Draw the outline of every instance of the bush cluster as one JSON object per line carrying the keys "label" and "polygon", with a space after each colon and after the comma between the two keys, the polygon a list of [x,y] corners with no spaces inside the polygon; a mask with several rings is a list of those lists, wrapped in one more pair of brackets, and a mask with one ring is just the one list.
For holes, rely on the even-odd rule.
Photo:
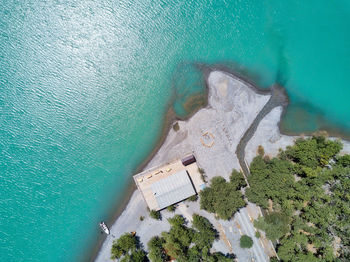
{"label": "bush cluster", "polygon": [[235,170],[234,169],[230,177],[230,182],[228,182],[222,177],[214,177],[211,181],[211,185],[200,192],[200,205],[201,209],[207,210],[208,212],[215,213],[221,218],[226,220],[231,218],[238,209],[245,206],[246,204],[243,198],[243,196],[240,190],[242,187],[246,186],[246,183],[242,173]]}

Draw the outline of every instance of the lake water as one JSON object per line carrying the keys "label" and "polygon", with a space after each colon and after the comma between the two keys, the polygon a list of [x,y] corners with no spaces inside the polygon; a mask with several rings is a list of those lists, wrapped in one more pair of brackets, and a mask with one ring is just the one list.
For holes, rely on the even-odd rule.
{"label": "lake water", "polygon": [[346,0],[330,1],[272,1],[153,1],[149,0],[131,1],[72,1],[68,0],[30,1],[0,0],[0,248],[0,261],[71,261],[82,259],[99,236],[98,222],[110,218],[114,212],[115,205],[121,198],[134,170],[151,151],[157,141],[168,104],[173,104],[177,113],[182,116],[186,114],[182,105],[189,96],[203,91],[203,78],[196,64],[222,65],[244,72],[263,88],[277,82],[285,86],[292,102],[282,126],[292,132],[312,131],[325,126],[350,134],[350,90],[349,86],[350,58],[350,2]]}

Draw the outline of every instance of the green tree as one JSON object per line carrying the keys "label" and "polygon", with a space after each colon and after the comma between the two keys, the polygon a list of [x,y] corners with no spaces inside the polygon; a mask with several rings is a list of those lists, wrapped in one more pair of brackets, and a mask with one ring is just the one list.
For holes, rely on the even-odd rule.
{"label": "green tree", "polygon": [[214,177],[211,181],[211,185],[200,192],[200,208],[206,210],[212,213],[217,213],[220,218],[225,219],[230,219],[238,209],[246,205],[243,199],[242,193],[237,189],[237,185],[232,183],[228,183],[224,178],[220,177]]}
{"label": "green tree", "polygon": [[300,138],[296,140],[295,145],[291,147],[291,146],[287,147],[286,153],[287,157],[295,162],[300,164],[311,168],[315,168],[320,165],[323,166],[328,164],[329,160],[339,153],[342,148],[342,144],[338,141],[334,141],[328,140],[323,136],[314,136],[308,139],[304,139]]}
{"label": "green tree", "polygon": [[164,238],[165,242],[163,246],[169,256],[176,258],[184,257],[187,253],[189,247],[192,242],[194,234],[194,231],[186,226],[187,222],[184,217],[180,215],[176,215],[172,218],[169,218],[168,220],[171,226],[170,231],[161,233],[163,238]]}
{"label": "green tree", "polygon": [[155,237],[150,240],[148,244],[149,252],[149,257],[152,261],[159,262],[167,260],[170,258],[175,259],[179,262],[195,262],[200,261],[207,262],[232,261],[235,255],[231,254],[224,255],[220,253],[211,253],[210,251],[213,241],[217,238],[217,233],[212,224],[205,218],[196,214],[194,214],[192,222],[192,228],[188,227],[186,219],[180,215],[176,215],[168,220],[171,226],[169,232],[162,232],[162,238]]}
{"label": "green tree", "polygon": [[252,238],[246,235],[243,235],[240,239],[240,247],[243,248],[251,248],[253,246],[253,242]]}
{"label": "green tree", "polygon": [[143,250],[139,249],[131,252],[131,254],[128,254],[124,256],[124,257],[120,259],[120,262],[145,262],[149,261],[147,257],[147,253]]}
{"label": "green tree", "polygon": [[169,258],[165,252],[163,246],[165,242],[165,240],[164,239],[157,236],[154,237],[149,240],[148,244],[149,254],[149,259],[153,262],[164,262],[169,260]]}
{"label": "green tree", "polygon": [[130,251],[132,251],[136,250],[139,244],[138,240],[137,240],[136,236],[130,233],[126,233],[123,235],[118,239],[113,241],[113,243],[111,251],[111,258],[114,259],[118,259],[122,256],[126,254]]}
{"label": "green tree", "polygon": [[194,241],[198,247],[202,248],[205,247],[211,247],[214,241],[217,237],[217,232],[213,227],[209,220],[199,215],[195,214],[193,216],[193,220],[192,222],[193,228],[197,230],[194,236]]}
{"label": "green tree", "polygon": [[[277,158],[270,159],[262,159],[260,155],[254,159],[250,166],[251,173],[248,177],[250,186],[245,192],[249,200],[265,208],[271,208],[275,211],[255,221],[255,225],[266,232],[267,237],[273,240],[278,239],[279,243],[276,248],[281,261],[334,261],[335,259],[332,247],[336,236],[341,238],[338,260],[346,261],[350,256],[349,248],[350,244],[350,226],[348,222],[350,215],[350,193],[350,170],[347,166],[347,156],[343,159],[337,155],[342,147],[340,141],[328,140],[323,136],[318,135],[307,139],[298,139],[294,145],[289,147],[285,151],[281,150]],[[329,169],[330,159],[336,159],[336,164]]]}
{"label": "green tree", "polygon": [[292,198],[292,190],[295,184],[295,179],[293,175],[295,171],[295,166],[288,160],[284,160],[276,158],[271,159],[269,162],[265,162],[259,155],[253,159],[250,168],[251,173],[248,177],[248,181],[251,187],[246,189],[246,195],[250,201],[259,205],[265,208],[269,208],[268,201],[270,198],[275,202],[273,203],[283,206],[283,202]]}
{"label": "green tree", "polygon": [[347,155],[342,156],[337,159],[337,163],[343,166],[344,167],[350,167],[350,156],[349,154],[345,154]]}
{"label": "green tree", "polygon": [[241,188],[246,186],[247,185],[244,177],[242,172],[238,172],[237,170],[233,169],[233,170],[230,177],[230,181],[234,186],[237,189],[235,190],[239,190]]}
{"label": "green tree", "polygon": [[269,214],[268,214],[263,217],[259,217],[254,223],[255,227],[256,227],[261,230],[265,231],[267,239],[274,240],[278,239],[284,235],[289,231],[289,217],[284,214],[278,212],[274,212]]}

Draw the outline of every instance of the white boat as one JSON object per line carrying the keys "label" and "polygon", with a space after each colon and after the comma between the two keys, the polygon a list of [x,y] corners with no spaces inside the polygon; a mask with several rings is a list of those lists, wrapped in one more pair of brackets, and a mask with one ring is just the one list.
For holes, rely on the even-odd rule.
{"label": "white boat", "polygon": [[110,234],[110,231],[106,224],[104,222],[100,222],[99,227],[100,225],[100,227],[103,231],[104,232],[108,235]]}

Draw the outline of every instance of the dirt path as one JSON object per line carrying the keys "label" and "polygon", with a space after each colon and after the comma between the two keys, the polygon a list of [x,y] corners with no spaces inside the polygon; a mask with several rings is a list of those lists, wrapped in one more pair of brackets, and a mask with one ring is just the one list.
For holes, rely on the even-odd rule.
{"label": "dirt path", "polygon": [[271,88],[271,97],[260,112],[258,114],[239,142],[239,143],[236,149],[236,154],[240,165],[246,177],[249,173],[249,169],[245,161],[245,148],[250,139],[251,139],[256,131],[259,124],[262,119],[274,108],[280,106],[286,107],[288,103],[288,99],[284,89],[276,85]]}

